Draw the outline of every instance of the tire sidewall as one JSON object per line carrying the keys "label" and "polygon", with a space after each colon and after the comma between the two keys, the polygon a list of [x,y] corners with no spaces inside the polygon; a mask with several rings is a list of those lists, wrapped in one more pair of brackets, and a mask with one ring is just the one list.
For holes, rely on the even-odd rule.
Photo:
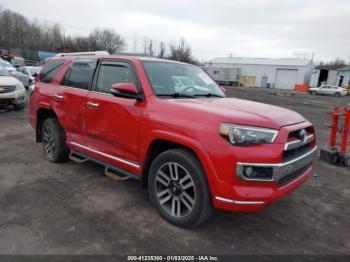
{"label": "tire sidewall", "polygon": [[[44,122],[42,126],[42,136],[43,136],[45,128],[48,126],[51,128],[53,134],[53,138],[55,145],[55,149],[53,153],[51,154],[47,154],[45,150],[45,145],[43,141],[43,145],[44,152],[45,154],[47,159],[51,162],[57,163],[65,161],[67,157],[66,158],[67,153],[67,149],[65,145],[65,137],[64,132],[57,120],[56,118],[49,118],[44,121]],[[42,138],[42,142],[43,140],[44,142],[43,137]]]}
{"label": "tire sidewall", "polygon": [[[194,226],[199,219],[204,206],[205,201],[208,201],[208,191],[206,181],[201,167],[198,161],[190,161],[191,158],[186,158],[186,155],[179,154],[179,151],[167,151],[158,156],[153,162],[151,166],[150,171],[148,178],[148,184],[149,194],[152,202],[157,208],[161,216],[171,223],[183,227],[190,227]],[[156,195],[155,184],[155,179],[158,169],[163,165],[168,162],[173,162],[179,164],[186,169],[191,176],[195,186],[195,204],[193,209],[191,213],[181,218],[177,218],[172,216],[166,212],[159,202]]]}

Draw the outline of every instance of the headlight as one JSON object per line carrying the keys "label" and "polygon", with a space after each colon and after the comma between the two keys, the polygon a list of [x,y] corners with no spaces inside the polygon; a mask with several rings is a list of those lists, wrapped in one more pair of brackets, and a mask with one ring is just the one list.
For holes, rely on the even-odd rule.
{"label": "headlight", "polygon": [[249,146],[253,144],[262,144],[273,143],[279,131],[274,129],[263,128],[248,126],[239,125],[226,123],[222,123],[220,126],[220,134],[225,138],[232,144],[238,146]]}
{"label": "headlight", "polygon": [[17,85],[16,83],[16,88],[14,89],[19,90],[24,89],[24,87],[22,83],[18,83]]}

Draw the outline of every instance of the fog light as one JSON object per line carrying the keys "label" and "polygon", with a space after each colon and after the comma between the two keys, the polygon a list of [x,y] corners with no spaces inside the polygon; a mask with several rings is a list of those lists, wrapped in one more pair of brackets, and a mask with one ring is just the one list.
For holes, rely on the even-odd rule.
{"label": "fog light", "polygon": [[253,175],[253,170],[254,172],[253,167],[245,167],[244,170],[244,175],[248,177],[251,177],[249,176]]}
{"label": "fog light", "polygon": [[271,180],[272,180],[273,176],[273,170],[271,167],[267,167],[249,166],[245,166],[243,169],[243,175],[249,179]]}

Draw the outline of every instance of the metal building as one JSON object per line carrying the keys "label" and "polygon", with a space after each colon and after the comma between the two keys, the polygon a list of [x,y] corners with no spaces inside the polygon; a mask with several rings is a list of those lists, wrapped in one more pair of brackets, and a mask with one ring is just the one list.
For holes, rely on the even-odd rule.
{"label": "metal building", "polygon": [[339,86],[346,87],[344,88],[349,88],[350,86],[350,66],[347,66],[347,67],[339,69],[338,71],[337,84]]}
{"label": "metal building", "polygon": [[217,79],[219,75],[221,77],[220,70],[225,70],[227,75],[230,75],[227,70],[232,70],[239,73],[237,80],[239,84],[246,83],[250,83],[251,86],[267,88],[265,87],[294,90],[295,85],[300,85],[309,84],[311,73],[314,68],[314,64],[312,60],[306,59],[281,59],[259,58],[247,58],[229,57],[227,58],[216,58],[205,64],[204,67],[207,71],[216,80],[224,81],[221,79]]}

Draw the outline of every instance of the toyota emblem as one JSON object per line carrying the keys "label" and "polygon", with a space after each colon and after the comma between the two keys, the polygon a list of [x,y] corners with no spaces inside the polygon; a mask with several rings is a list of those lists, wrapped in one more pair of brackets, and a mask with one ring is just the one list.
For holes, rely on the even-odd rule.
{"label": "toyota emblem", "polygon": [[305,129],[302,129],[299,133],[300,141],[301,139],[302,143],[305,143],[307,138],[307,133]]}

